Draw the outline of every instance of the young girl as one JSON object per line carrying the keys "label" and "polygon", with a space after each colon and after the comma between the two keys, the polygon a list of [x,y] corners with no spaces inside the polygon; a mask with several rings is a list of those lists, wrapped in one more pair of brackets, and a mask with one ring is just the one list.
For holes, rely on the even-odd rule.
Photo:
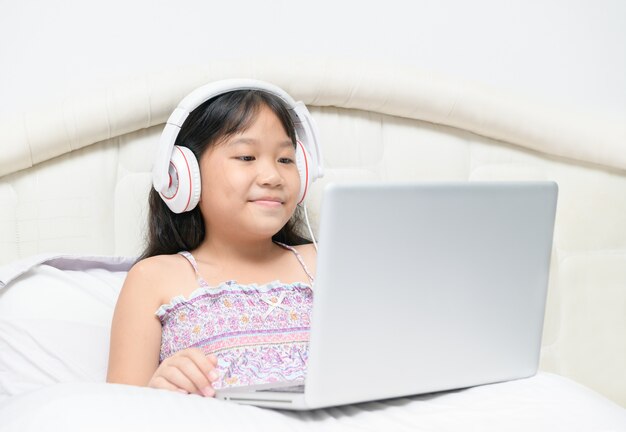
{"label": "young girl", "polygon": [[[312,179],[301,180],[298,164],[296,128],[311,127],[306,108],[290,106],[289,96],[261,82],[238,84],[227,82],[200,91],[200,98],[217,93],[191,111],[174,139],[183,151],[184,164],[197,159],[200,173],[198,205],[191,196],[172,212],[168,194],[151,190],[148,245],[142,257],[129,272],[121,291],[113,318],[107,381],[153,387],[213,397],[216,389],[228,386],[303,379],[306,370],[309,324],[316,259],[315,249],[301,232],[299,201]],[[170,162],[170,175],[165,186],[171,189],[187,187],[174,163]],[[311,168],[311,161],[305,158],[303,169]],[[227,91],[231,87],[247,89]]]}

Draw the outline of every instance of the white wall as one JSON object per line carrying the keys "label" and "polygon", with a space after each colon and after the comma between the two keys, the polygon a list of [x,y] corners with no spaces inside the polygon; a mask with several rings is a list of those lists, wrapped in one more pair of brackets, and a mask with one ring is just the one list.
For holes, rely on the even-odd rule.
{"label": "white wall", "polygon": [[571,108],[626,116],[626,2],[619,0],[572,0],[525,1],[477,0],[404,1],[387,0],[374,3],[355,0],[277,1],[227,0],[219,3],[206,0],[111,0],[98,2],[86,0],[0,0],[0,114],[36,103],[37,97],[60,97],[73,88],[171,66],[176,64],[205,63],[211,59],[303,54],[391,62],[411,65],[426,70],[560,102]]}

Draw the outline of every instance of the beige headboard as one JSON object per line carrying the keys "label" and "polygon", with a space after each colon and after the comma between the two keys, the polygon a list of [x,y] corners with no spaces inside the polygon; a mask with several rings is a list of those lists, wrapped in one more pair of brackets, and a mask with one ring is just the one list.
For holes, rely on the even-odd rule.
{"label": "beige headboard", "polygon": [[476,84],[399,67],[309,59],[301,61],[275,59],[262,61],[221,63],[164,71],[69,95],[64,100],[45,103],[0,122],[0,264],[45,251],[131,255],[141,250],[152,159],[163,122],[185,93],[202,84],[220,78],[249,77],[272,81],[309,106],[320,128],[327,174],[323,180],[314,184],[309,203],[315,226],[324,182],[346,179],[430,180],[555,180],[560,186],[541,368],[571,377],[626,406],[626,146],[626,120],[572,111],[554,101],[534,100],[518,94],[504,94]]}

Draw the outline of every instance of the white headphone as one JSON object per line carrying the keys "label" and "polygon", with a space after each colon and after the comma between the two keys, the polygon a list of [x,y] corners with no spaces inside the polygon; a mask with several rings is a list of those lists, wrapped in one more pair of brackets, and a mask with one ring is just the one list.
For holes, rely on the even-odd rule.
{"label": "white headphone", "polygon": [[312,117],[303,102],[296,102],[285,92],[277,86],[263,81],[247,79],[232,79],[214,82],[198,88],[185,97],[169,117],[161,136],[153,170],[153,186],[173,213],[180,213],[192,210],[199,203],[201,188],[200,171],[196,157],[189,148],[174,145],[179,132],[184,121],[193,110],[206,101],[219,95],[238,90],[260,90],[279,97],[286,105],[293,120],[297,136],[296,161],[301,183],[298,204],[303,201],[312,182],[323,176],[323,166],[316,125]]}

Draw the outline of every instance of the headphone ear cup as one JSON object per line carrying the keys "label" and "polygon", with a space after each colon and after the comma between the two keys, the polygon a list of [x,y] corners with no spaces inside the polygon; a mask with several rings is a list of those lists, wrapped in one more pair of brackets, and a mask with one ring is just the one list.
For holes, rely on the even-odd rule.
{"label": "headphone ear cup", "polygon": [[296,163],[297,167],[300,177],[300,190],[298,200],[298,204],[303,202],[305,198],[311,183],[311,169],[310,164],[311,162],[311,158],[303,144],[299,141],[297,141],[296,150]]}
{"label": "headphone ear cup", "polygon": [[196,157],[189,148],[180,146],[174,146],[169,165],[169,186],[167,190],[159,195],[173,213],[181,213],[192,210],[199,202],[201,190],[201,182],[199,166]]}

